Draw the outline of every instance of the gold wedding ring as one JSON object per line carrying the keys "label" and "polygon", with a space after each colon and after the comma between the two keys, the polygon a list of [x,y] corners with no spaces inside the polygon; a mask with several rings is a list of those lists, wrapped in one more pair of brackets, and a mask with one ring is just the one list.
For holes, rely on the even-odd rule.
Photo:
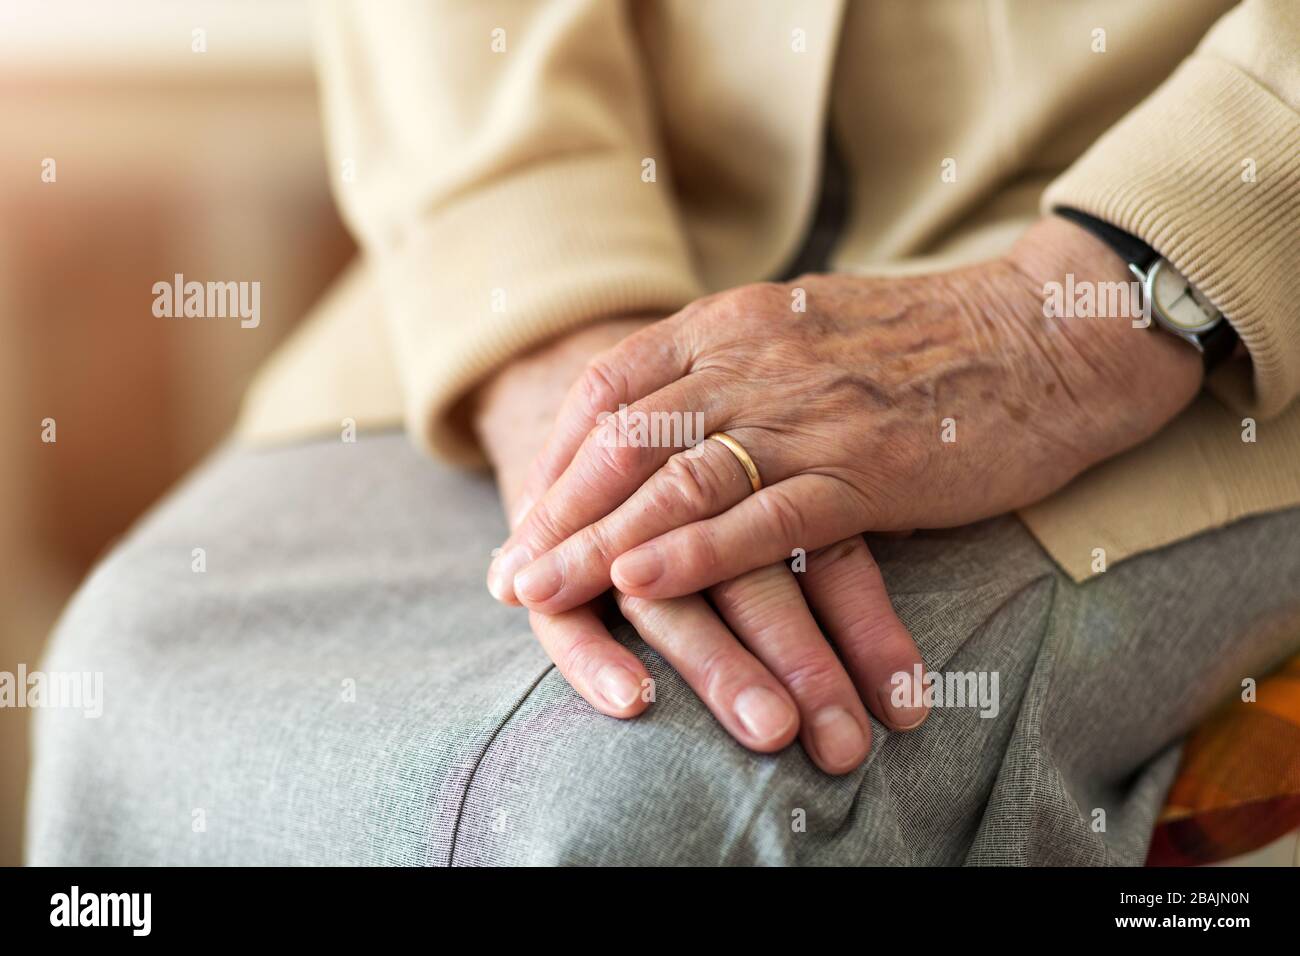
{"label": "gold wedding ring", "polygon": [[723,432],[716,432],[707,436],[705,440],[712,439],[718,441],[729,449],[743,467],[748,477],[753,491],[758,492],[763,485],[756,464],[740,443],[729,435]]}

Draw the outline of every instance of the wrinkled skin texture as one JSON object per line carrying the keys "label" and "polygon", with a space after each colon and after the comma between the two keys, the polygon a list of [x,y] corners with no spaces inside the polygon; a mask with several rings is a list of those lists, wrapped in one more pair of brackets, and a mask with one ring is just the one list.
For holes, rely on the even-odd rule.
{"label": "wrinkled skin texture", "polygon": [[[810,275],[787,285],[750,285],[707,298],[640,332],[592,361],[559,428],[589,432],[567,468],[515,532],[493,570],[495,594],[545,612],[557,611],[614,583],[625,593],[654,598],[689,593],[790,554],[791,548],[819,549],[851,532],[955,526],[1028,505],[1051,493],[1084,469],[1151,436],[1193,398],[1201,381],[1200,359],[1189,346],[1155,329],[1135,328],[1127,318],[1044,318],[1043,285],[1073,271],[1079,280],[1126,281],[1125,267],[1109,249],[1069,222],[1048,218],[1031,229],[1008,257],[944,274],[894,279]],[[738,463],[717,441],[674,456],[671,449],[627,447],[613,436],[627,421],[616,417],[594,428],[590,407],[625,402],[633,413],[704,411],[707,431],[725,430],[757,461],[765,487],[755,495],[733,484]],[[796,288],[806,291],[806,313],[790,308]],[[549,555],[538,544],[566,537]]]}
{"label": "wrinkled skin texture", "polygon": [[[891,726],[908,727],[925,715],[889,712],[888,678],[915,657],[915,646],[895,618],[860,533],[958,525],[1028,505],[1058,489],[1080,471],[1149,437],[1191,400],[1202,380],[1199,357],[1183,342],[1125,319],[1045,319],[1044,284],[1049,281],[1128,281],[1123,263],[1104,245],[1064,220],[1047,219],[1032,227],[1007,257],[944,274],[886,279],[833,275],[742,287],[697,301],[670,318],[638,328],[588,361],[564,401],[551,437],[530,472],[510,538],[489,571],[489,587],[500,600],[528,605],[543,643],[578,691],[605,713],[628,717],[643,709],[601,706],[588,675],[602,656],[626,651],[610,641],[570,638],[585,662],[575,663],[543,635],[557,615],[587,614],[573,627],[590,629],[591,600],[614,585],[623,612],[685,677],[738,740],[755,749],[774,749],[794,733],[789,728],[759,744],[736,713],[743,689],[760,685],[796,701],[805,747],[824,770],[844,773],[866,756],[859,740],[820,718],[836,708],[862,723],[851,689]],[[765,487],[754,494],[733,452],[714,440],[685,451],[629,443],[628,417],[597,418],[627,403],[630,413],[704,413],[706,432],[727,431],[757,462]],[[781,562],[800,548],[809,555],[809,573],[795,577],[852,675],[838,674]],[[486,445],[508,474],[521,454],[489,424],[482,428]],[[529,400],[489,392],[480,421],[492,422],[491,408]],[[725,641],[700,593],[706,593],[736,634]],[[807,311],[791,308],[802,289]],[[798,605],[798,621],[781,617]]]}
{"label": "wrinkled skin texture", "polygon": [[[781,749],[798,734],[811,759],[827,773],[847,773],[863,760],[871,742],[866,710],[899,731],[917,726],[925,718],[925,708],[897,708],[880,689],[895,671],[909,672],[921,659],[909,634],[895,616],[864,540],[858,536],[808,556],[808,569],[797,577],[780,562],[723,582],[710,590],[711,606],[700,595],[666,602],[615,595],[623,615],[674,665],[741,744],[762,751]],[[596,323],[513,362],[476,394],[473,411],[476,430],[495,468],[505,511],[516,525],[530,498],[539,497],[564,467],[583,428],[568,443],[554,434],[547,452],[538,454],[567,392],[593,356],[647,325],[648,319],[626,319]],[[593,601],[556,615],[531,614],[530,621],[541,644],[576,690],[598,710],[613,717],[633,717],[648,706],[640,691],[648,676],[637,658],[611,638]],[[769,733],[757,732],[736,711],[739,696],[752,687],[766,689],[777,704]],[[630,701],[600,679],[607,666],[627,672],[637,695]],[[807,605],[815,607],[828,634],[824,636]],[[837,641],[843,660],[834,653],[826,637]]]}

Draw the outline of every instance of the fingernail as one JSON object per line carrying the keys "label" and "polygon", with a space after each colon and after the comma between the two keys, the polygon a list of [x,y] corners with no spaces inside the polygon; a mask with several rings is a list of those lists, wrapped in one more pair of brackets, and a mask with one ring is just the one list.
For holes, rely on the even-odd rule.
{"label": "fingernail", "polygon": [[911,674],[901,671],[880,687],[879,696],[883,713],[890,716],[888,722],[894,729],[904,731],[916,728],[927,718],[928,709],[923,702],[923,685]]}
{"label": "fingernail", "polygon": [[513,594],[512,585],[516,573],[531,560],[527,549],[516,545],[499,555],[492,563],[489,569],[488,580],[489,592],[499,601],[508,601]]}
{"label": "fingernail", "polygon": [[557,556],[552,553],[543,556],[526,567],[515,576],[513,585],[515,593],[523,600],[539,604],[549,599],[559,592],[564,582],[563,563]]}
{"label": "fingernail", "polygon": [[764,742],[775,739],[788,731],[796,716],[794,711],[784,700],[771,690],[761,687],[752,687],[740,692],[735,701],[735,711],[741,722],[753,737]]}
{"label": "fingernail", "polygon": [[663,572],[663,560],[656,546],[645,546],[626,553],[617,558],[612,567],[612,573],[616,574],[620,582],[634,588],[646,586],[660,577]]}
{"label": "fingernail", "polygon": [[597,675],[595,684],[598,691],[615,709],[624,710],[633,704],[639,697],[641,685],[635,675],[625,667],[610,664],[602,668]]}
{"label": "fingernail", "polygon": [[866,756],[867,744],[860,724],[843,708],[837,706],[823,709],[814,717],[812,731],[816,748],[825,763],[833,767],[854,767]]}

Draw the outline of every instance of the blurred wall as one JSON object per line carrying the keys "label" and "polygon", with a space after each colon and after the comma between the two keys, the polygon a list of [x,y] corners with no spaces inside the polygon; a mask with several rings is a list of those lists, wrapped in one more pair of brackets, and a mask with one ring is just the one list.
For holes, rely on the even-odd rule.
{"label": "blurred wall", "polygon": [[[39,667],[42,644],[59,610],[97,556],[158,496],[220,440],[233,420],[242,390],[260,361],[306,311],[353,253],[329,197],[310,57],[309,11],[305,0],[155,0],[113,3],[6,0],[0,18],[0,331],[0,672]],[[197,281],[261,282],[261,323],[242,329],[238,319],[171,319],[154,317],[152,285],[177,273]],[[0,864],[19,863],[27,758],[28,711],[0,708]],[[57,442],[42,442],[42,420],[55,419]]]}

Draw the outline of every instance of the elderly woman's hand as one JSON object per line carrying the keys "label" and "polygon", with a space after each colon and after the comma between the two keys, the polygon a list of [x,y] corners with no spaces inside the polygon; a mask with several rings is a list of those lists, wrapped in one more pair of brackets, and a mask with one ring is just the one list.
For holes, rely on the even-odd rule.
{"label": "elderly woman's hand", "polygon": [[[944,274],[894,279],[811,275],[788,285],[755,285],[713,296],[641,331],[595,359],[571,394],[548,456],[556,479],[512,535],[489,574],[495,596],[551,614],[587,601],[613,584],[625,594],[654,598],[681,596],[865,531],[955,526],[1025,506],[1054,491],[1083,469],[1149,437],[1193,398],[1202,379],[1198,355],[1182,341],[1122,318],[1044,318],[1046,282],[1127,282],[1125,267],[1107,247],[1065,220],[1047,219],[1034,226],[1006,258]],[[754,494],[737,455],[717,440],[680,453],[638,441],[628,430],[638,422],[702,412],[705,433],[726,432],[756,463],[763,487]],[[626,413],[595,420],[627,403]]]}
{"label": "elderly woman's hand", "polygon": [[[863,538],[856,535],[809,555],[797,574],[778,560],[712,587],[707,594],[657,600],[614,595],[622,613],[698,694],[722,724],[741,744],[761,752],[781,749],[798,734],[811,759],[827,773],[845,773],[859,765],[870,748],[868,709],[892,729],[910,729],[925,719],[925,706],[891,700],[889,679],[898,671],[910,674],[922,661],[907,631],[894,614]],[[472,418],[497,474],[499,488],[513,527],[518,524],[530,498],[546,491],[568,460],[555,455],[569,442],[561,431],[552,438],[549,453],[537,455],[544,436],[550,431],[566,391],[592,356],[646,325],[646,320],[613,320],[587,327],[511,363],[475,394]],[[632,717],[645,710],[650,701],[648,673],[634,654],[611,637],[594,603],[586,602],[556,614],[531,613],[531,625],[541,644],[571,685],[598,710],[613,717]],[[839,647],[838,658],[827,637]]]}

